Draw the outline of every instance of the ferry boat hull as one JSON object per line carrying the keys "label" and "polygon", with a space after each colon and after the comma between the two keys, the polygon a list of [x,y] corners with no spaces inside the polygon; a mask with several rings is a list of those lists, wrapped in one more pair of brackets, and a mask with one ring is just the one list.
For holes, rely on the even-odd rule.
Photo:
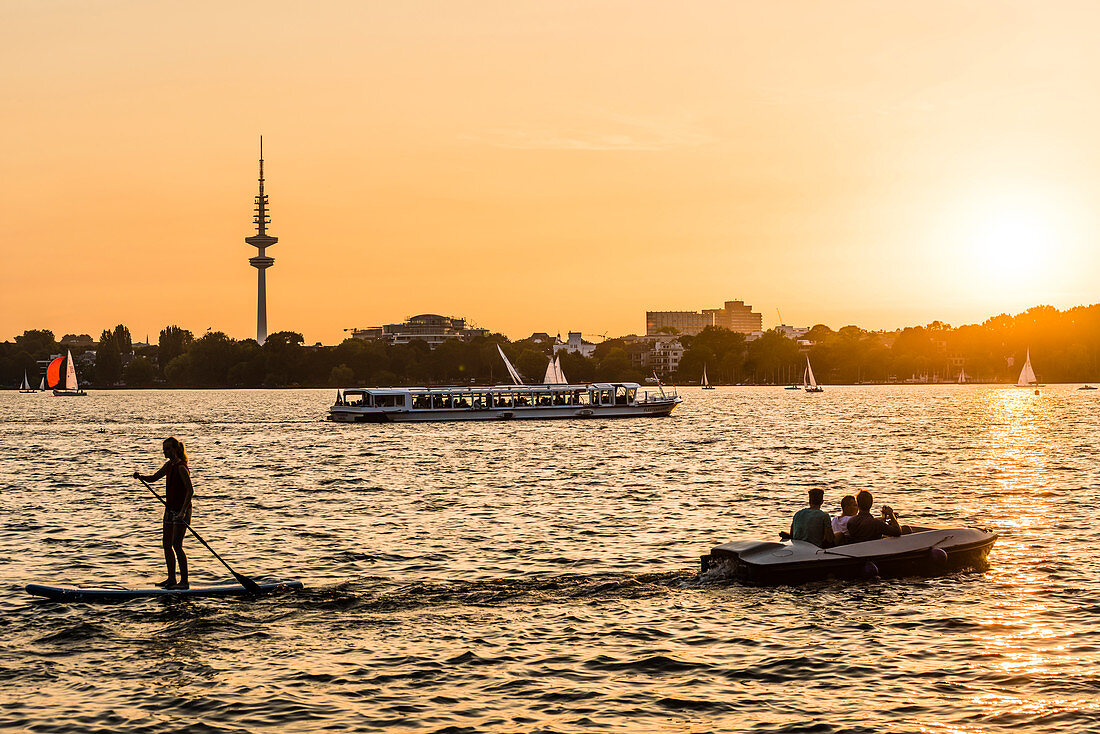
{"label": "ferry boat hull", "polygon": [[632,383],[609,383],[611,384],[462,388],[359,389],[346,390],[329,409],[328,419],[335,422],[356,423],[537,420],[559,419],[661,417],[669,416],[682,399],[673,391],[662,388],[659,394],[638,395],[639,385]]}

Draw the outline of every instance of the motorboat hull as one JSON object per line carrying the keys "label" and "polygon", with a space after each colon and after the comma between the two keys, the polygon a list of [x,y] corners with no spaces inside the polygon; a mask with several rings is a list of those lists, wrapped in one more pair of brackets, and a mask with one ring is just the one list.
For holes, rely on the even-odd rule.
{"label": "motorboat hull", "polygon": [[998,536],[990,532],[971,528],[921,529],[910,534],[825,549],[800,541],[777,542],[735,541],[715,547],[709,555],[701,557],[703,573],[720,566],[733,576],[751,583],[766,584],[795,584],[834,578],[898,577],[937,574],[968,568],[982,568]]}

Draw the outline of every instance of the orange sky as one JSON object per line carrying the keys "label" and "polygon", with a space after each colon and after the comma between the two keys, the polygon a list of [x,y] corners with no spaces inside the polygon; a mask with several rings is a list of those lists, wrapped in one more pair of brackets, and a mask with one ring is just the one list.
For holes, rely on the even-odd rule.
{"label": "orange sky", "polygon": [[0,9],[0,231],[0,339],[34,328],[91,333],[124,322],[138,339],[172,322],[199,333],[212,326],[241,339],[255,334],[255,272],[248,264],[257,135],[264,134],[276,264],[268,273],[270,330],[301,330],[308,341],[339,342],[343,328],[395,321],[422,311],[458,315],[517,339],[534,331],[643,332],[645,309],[700,309],[743,298],[774,324],[777,305],[787,323],[888,328],[938,319],[958,324],[1044,302],[1061,307],[1096,302],[1100,213],[1100,6],[1092,2],[526,2],[46,2],[27,0]]}

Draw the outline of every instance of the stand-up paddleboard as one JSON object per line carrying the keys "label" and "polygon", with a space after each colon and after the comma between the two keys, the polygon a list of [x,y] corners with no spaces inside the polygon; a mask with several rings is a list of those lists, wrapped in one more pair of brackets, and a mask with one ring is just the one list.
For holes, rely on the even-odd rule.
{"label": "stand-up paddleboard", "polygon": [[[183,590],[154,588],[150,589],[123,589],[60,587],[30,584],[25,587],[27,593],[57,601],[105,602],[124,601],[143,598],[170,597],[209,597],[248,596],[254,594],[241,585],[232,585],[197,587]],[[262,593],[277,593],[303,589],[302,582],[294,580],[257,585]]]}

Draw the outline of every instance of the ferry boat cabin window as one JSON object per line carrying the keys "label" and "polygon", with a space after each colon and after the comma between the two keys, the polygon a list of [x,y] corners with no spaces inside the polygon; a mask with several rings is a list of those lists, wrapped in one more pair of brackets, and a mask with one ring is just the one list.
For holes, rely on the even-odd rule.
{"label": "ferry boat cabin window", "polygon": [[512,407],[513,401],[513,396],[509,393],[498,393],[495,395],[494,406],[499,408],[504,407]]}
{"label": "ferry boat cabin window", "polygon": [[515,407],[527,407],[531,406],[532,402],[531,393],[518,393],[515,398]]}
{"label": "ferry boat cabin window", "polygon": [[574,392],[574,404],[581,405],[586,405],[590,404],[590,393],[587,391],[578,390]]}
{"label": "ferry boat cabin window", "polygon": [[435,409],[445,409],[450,407],[450,395],[443,393],[432,393],[432,407]]}
{"label": "ferry boat cabin window", "polygon": [[429,409],[431,406],[431,400],[430,395],[424,394],[414,394],[412,401],[412,409]]}
{"label": "ferry boat cabin window", "polygon": [[348,406],[354,406],[361,407],[365,405],[365,394],[359,393],[345,393],[345,404]]}
{"label": "ferry boat cabin window", "polygon": [[636,398],[637,388],[628,388],[627,391],[628,401],[631,403],[635,402]]}
{"label": "ferry boat cabin window", "polygon": [[403,394],[374,394],[374,405],[381,408],[392,407],[404,407],[405,403]]}
{"label": "ferry boat cabin window", "polygon": [[600,403],[604,405],[612,405],[612,399],[613,391],[609,389],[599,390],[600,394]]}
{"label": "ferry boat cabin window", "polygon": [[623,405],[627,404],[627,392],[625,387],[620,385],[615,387],[615,403],[619,405]]}
{"label": "ferry boat cabin window", "polygon": [[552,404],[551,397],[549,393],[542,393],[538,395],[538,406],[548,406]]}
{"label": "ferry boat cabin window", "polygon": [[471,407],[472,401],[472,394],[468,393],[462,393],[453,396],[453,407],[456,409],[467,409]]}

